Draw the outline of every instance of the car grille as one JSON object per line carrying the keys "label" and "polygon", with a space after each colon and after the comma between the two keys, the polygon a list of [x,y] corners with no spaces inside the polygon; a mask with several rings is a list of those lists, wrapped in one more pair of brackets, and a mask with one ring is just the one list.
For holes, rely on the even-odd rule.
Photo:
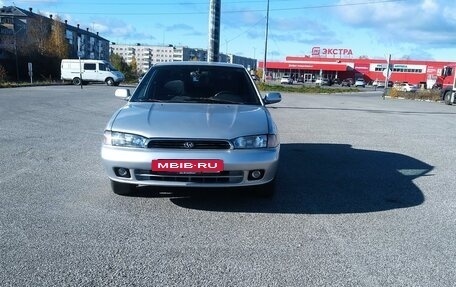
{"label": "car grille", "polygon": [[187,139],[179,140],[159,140],[151,139],[146,147],[151,148],[175,149],[208,149],[227,150],[231,148],[231,146],[229,142],[225,140],[185,140]]}
{"label": "car grille", "polygon": [[143,181],[149,180],[154,181],[184,182],[205,183],[239,183],[243,181],[244,175],[244,171],[225,171],[218,173],[204,173],[186,174],[182,174],[170,172],[154,172],[150,170],[134,170],[136,180]]}

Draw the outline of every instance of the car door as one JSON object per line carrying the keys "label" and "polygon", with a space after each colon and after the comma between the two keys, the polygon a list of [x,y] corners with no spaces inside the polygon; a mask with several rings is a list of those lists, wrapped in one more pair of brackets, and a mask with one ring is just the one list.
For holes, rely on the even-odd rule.
{"label": "car door", "polygon": [[83,79],[83,81],[98,81],[97,68],[97,64],[95,63],[84,63],[83,68],[84,72],[82,77]]}

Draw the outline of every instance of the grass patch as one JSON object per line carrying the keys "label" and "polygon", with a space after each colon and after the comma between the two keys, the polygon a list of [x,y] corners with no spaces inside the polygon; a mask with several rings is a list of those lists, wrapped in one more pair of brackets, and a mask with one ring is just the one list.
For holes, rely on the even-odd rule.
{"label": "grass patch", "polygon": [[1,82],[0,84],[0,88],[7,88],[24,87],[41,86],[58,85],[62,85],[62,82],[60,81],[38,81],[36,82],[31,83],[27,82]]}
{"label": "grass patch", "polygon": [[338,88],[323,86],[315,86],[293,85],[279,85],[267,84],[260,82],[259,84],[257,81],[257,86],[260,91],[274,91],[278,92],[297,93],[320,93],[329,94],[333,93],[356,92],[360,92],[359,88],[342,88],[336,87]]}
{"label": "grass patch", "polygon": [[415,100],[433,101],[437,102],[441,101],[441,97],[440,92],[439,90],[419,90],[415,92],[409,92],[399,91],[395,89],[390,89],[387,95],[392,98],[397,98]]}

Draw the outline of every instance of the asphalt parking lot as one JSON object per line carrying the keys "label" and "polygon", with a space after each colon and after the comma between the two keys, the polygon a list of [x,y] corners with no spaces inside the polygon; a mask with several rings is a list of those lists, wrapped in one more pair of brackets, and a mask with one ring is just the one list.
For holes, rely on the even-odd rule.
{"label": "asphalt parking lot", "polygon": [[66,86],[0,89],[0,282],[6,286],[453,286],[456,279],[456,187],[455,176],[456,164],[454,148],[456,107],[439,103],[404,100],[382,99],[379,90],[350,94],[315,95],[283,94],[283,102],[269,107],[279,127],[282,142],[277,194],[272,198],[259,198],[240,190],[203,190],[143,189],[137,196],[124,197],[113,194],[100,162],[100,148],[104,126],[113,112],[125,102],[113,96],[115,88],[102,85],[90,85],[82,87]]}

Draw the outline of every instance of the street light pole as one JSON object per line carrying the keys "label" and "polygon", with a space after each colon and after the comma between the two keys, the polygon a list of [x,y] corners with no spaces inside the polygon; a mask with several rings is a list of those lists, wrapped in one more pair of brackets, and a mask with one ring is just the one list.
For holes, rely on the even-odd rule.
{"label": "street light pole", "polygon": [[[17,38],[16,34],[14,34],[14,50],[15,56],[16,70],[17,82],[19,82],[19,67],[18,63],[17,46],[17,41],[16,37]],[[14,28],[14,23],[13,26]]]}
{"label": "street light pole", "polygon": [[220,24],[221,4],[221,0],[210,0],[209,34],[209,42],[207,54],[207,62],[218,62],[220,57],[219,55],[220,37]]}
{"label": "street light pole", "polygon": [[82,39],[82,35],[81,37],[78,36],[78,50],[79,66],[80,82],[80,88],[83,89],[82,72],[82,64],[81,57],[82,53],[81,49],[82,45],[81,43]]}
{"label": "street light pole", "polygon": [[263,71],[263,82],[266,82],[267,64],[266,66],[267,58],[267,52],[268,38],[268,34],[269,16],[269,0],[267,2],[267,12],[266,21],[265,40],[264,56]]}

